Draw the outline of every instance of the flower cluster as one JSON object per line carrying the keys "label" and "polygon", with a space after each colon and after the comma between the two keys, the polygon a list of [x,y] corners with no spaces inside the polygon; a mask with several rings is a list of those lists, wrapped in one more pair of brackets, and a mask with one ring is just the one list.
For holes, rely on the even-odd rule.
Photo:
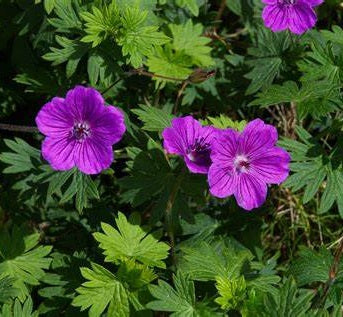
{"label": "flower cluster", "polygon": [[[266,199],[267,191],[267,184],[280,184],[286,179],[289,173],[290,156],[286,151],[276,145],[278,137],[276,129],[259,119],[251,121],[241,133],[231,129],[222,130],[211,126],[203,126],[191,116],[173,119],[171,126],[165,129],[162,134],[164,141],[164,148],[168,153],[182,156],[189,170],[194,173],[207,174],[211,194],[217,197],[222,198],[234,195],[239,206],[248,210],[261,206]],[[76,167],[85,174],[96,174],[109,167],[113,161],[113,152],[112,145],[120,141],[125,131],[124,116],[120,110],[112,106],[106,106],[100,93],[95,89],[78,86],[68,92],[65,99],[56,97],[42,107],[35,119],[40,132],[46,136],[42,146],[42,155],[55,170],[67,170]]]}
{"label": "flower cluster", "polygon": [[315,25],[317,18],[315,12],[313,8],[323,3],[323,0],[262,0],[266,5],[263,11],[262,16],[266,27],[270,28],[273,32],[283,31],[289,29],[293,33],[298,34],[302,34]]}
{"label": "flower cluster", "polygon": [[167,128],[163,131],[164,147],[168,153],[181,155],[190,171],[196,173],[207,173],[210,191],[213,196],[223,198],[234,195],[239,206],[247,210],[259,207],[264,203],[267,193],[267,184],[280,184],[288,177],[290,156],[284,149],[276,146],[278,138],[277,130],[273,126],[266,124],[261,120],[257,119],[250,122],[241,133],[231,129],[222,130],[211,127],[202,127],[200,123],[192,117],[188,116],[183,118],[176,118],[172,120],[172,126]]}

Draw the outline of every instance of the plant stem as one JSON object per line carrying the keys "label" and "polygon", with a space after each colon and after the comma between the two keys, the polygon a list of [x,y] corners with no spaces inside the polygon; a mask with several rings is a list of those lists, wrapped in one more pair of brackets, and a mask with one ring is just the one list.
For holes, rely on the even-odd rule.
{"label": "plant stem", "polygon": [[30,133],[35,133],[39,132],[38,128],[37,127],[29,126],[23,126],[10,124],[0,123],[0,130],[12,131]]}
{"label": "plant stem", "polygon": [[176,261],[175,254],[175,237],[173,227],[173,207],[176,197],[184,176],[185,169],[183,169],[177,179],[173,187],[168,200],[166,210],[166,220],[167,232],[170,240],[171,248],[172,261],[175,265]]}
{"label": "plant stem", "polygon": [[335,253],[334,259],[329,271],[329,277],[323,288],[323,294],[320,299],[319,297],[318,303],[318,307],[321,307],[325,302],[330,290],[336,279],[339,270],[339,266],[341,258],[343,254],[343,237],[341,237],[340,241]]}

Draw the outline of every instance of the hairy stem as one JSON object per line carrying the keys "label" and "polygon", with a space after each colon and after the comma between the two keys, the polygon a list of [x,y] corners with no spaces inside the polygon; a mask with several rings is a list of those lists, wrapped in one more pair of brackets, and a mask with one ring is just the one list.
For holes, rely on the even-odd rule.
{"label": "hairy stem", "polygon": [[0,123],[0,130],[12,131],[30,133],[35,133],[39,132],[38,128],[36,127],[30,126],[26,126],[16,125],[10,124]]}

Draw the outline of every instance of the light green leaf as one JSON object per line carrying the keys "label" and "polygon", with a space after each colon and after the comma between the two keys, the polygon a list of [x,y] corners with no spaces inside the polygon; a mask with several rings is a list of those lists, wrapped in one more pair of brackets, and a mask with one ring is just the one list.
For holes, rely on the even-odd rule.
{"label": "light green leaf", "polygon": [[99,245],[104,251],[104,255],[106,256],[105,261],[119,263],[122,261],[131,260],[135,260],[148,266],[154,266],[162,268],[165,268],[165,264],[163,261],[168,255],[169,246],[166,243],[160,242],[151,235],[146,233],[140,226],[131,224],[122,213],[119,213],[116,222],[118,229],[116,229],[109,225],[104,223],[101,224],[102,228],[105,233],[95,233],[94,238],[100,243]]}
{"label": "light green leaf", "polygon": [[116,276],[100,265],[92,263],[92,268],[81,268],[81,272],[84,278],[88,280],[77,289],[78,294],[73,300],[72,305],[75,306],[80,307],[82,312],[90,307],[89,314],[90,317],[100,317],[107,307],[108,307],[107,317],[129,317],[130,313],[128,297],[127,293],[121,282],[117,280]]}

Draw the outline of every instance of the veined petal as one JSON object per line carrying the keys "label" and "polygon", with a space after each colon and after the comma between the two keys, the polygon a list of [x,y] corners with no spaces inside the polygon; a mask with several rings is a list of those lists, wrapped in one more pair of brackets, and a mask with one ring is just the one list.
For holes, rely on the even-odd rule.
{"label": "veined petal", "polygon": [[61,138],[66,137],[70,134],[73,126],[73,117],[70,111],[63,98],[55,97],[48,103],[43,106],[36,117],[36,123],[40,132],[44,135],[54,137],[54,138],[61,137]]}
{"label": "veined petal", "polygon": [[315,26],[317,18],[315,13],[313,9],[308,5],[303,3],[298,3],[292,7],[289,12],[289,17],[290,21],[289,24],[289,28],[293,33],[298,34],[302,34],[308,30]]}
{"label": "veined petal", "polygon": [[236,192],[237,188],[237,177],[233,171],[233,166],[227,166],[225,167],[221,165],[216,164],[212,164],[209,169],[208,174],[208,181],[210,189],[211,194],[216,197],[223,198],[230,196]]}
{"label": "veined petal", "polygon": [[90,123],[92,134],[96,135],[103,142],[109,145],[119,142],[126,130],[123,113],[117,108],[112,106],[102,107],[101,114],[96,117],[92,120],[90,120]]}
{"label": "veined petal", "polygon": [[234,194],[237,201],[238,205],[246,210],[251,210],[259,207],[265,202],[267,194],[267,187],[266,183],[255,177],[246,173],[244,173],[239,176],[239,178],[237,182],[238,184],[236,188],[236,192]]}
{"label": "veined petal", "polygon": [[278,3],[278,0],[262,0],[262,3],[269,5],[274,5]]}
{"label": "veined petal", "polygon": [[75,166],[74,157],[75,141],[69,137],[61,138],[54,138],[47,136],[43,142],[42,147],[42,154],[43,158],[49,162],[53,169],[58,170],[69,170]]}
{"label": "veined petal", "polygon": [[304,3],[311,6],[311,7],[315,7],[320,5],[325,1],[323,0],[298,0],[298,2],[299,4]]}
{"label": "veined petal", "polygon": [[164,140],[164,148],[168,153],[172,154],[176,154],[185,155],[189,147],[194,144],[195,141],[198,136],[201,129],[201,124],[191,116],[180,118],[174,118],[172,121],[172,127],[167,128],[163,131],[162,135]]}
{"label": "veined petal", "polygon": [[227,164],[232,165],[234,157],[236,156],[238,147],[239,133],[234,130],[230,129],[220,130],[216,133],[215,139],[213,142],[211,156],[212,162],[219,164]]}
{"label": "veined petal", "polygon": [[98,174],[103,170],[109,168],[114,158],[112,147],[100,141],[96,141],[90,138],[82,142],[76,143],[74,156],[76,165],[80,171],[86,174]]}
{"label": "veined petal", "polygon": [[289,174],[289,170],[290,156],[287,151],[283,149],[278,147],[273,148],[265,151],[265,153],[259,157],[251,161],[251,173],[252,175],[264,180],[266,183],[275,184],[279,184],[283,182],[287,178]]}
{"label": "veined petal", "polygon": [[287,8],[282,6],[278,4],[274,4],[272,5],[268,5],[263,9],[262,16],[265,26],[269,28],[273,31],[276,32],[286,30],[288,26],[289,22],[289,16]]}
{"label": "veined petal", "polygon": [[89,88],[81,86],[76,86],[75,88],[68,91],[65,101],[67,105],[70,109],[74,116],[76,121],[80,121],[84,122],[87,121],[91,121],[96,118],[100,115],[101,116],[104,105],[104,99],[98,91],[93,88]]}
{"label": "veined petal", "polygon": [[278,138],[278,134],[276,128],[270,125],[266,124],[260,119],[255,119],[248,124],[240,135],[239,140],[238,152],[243,153],[248,156],[252,159],[257,156],[262,152],[263,153],[267,149],[274,146],[276,143]]}

